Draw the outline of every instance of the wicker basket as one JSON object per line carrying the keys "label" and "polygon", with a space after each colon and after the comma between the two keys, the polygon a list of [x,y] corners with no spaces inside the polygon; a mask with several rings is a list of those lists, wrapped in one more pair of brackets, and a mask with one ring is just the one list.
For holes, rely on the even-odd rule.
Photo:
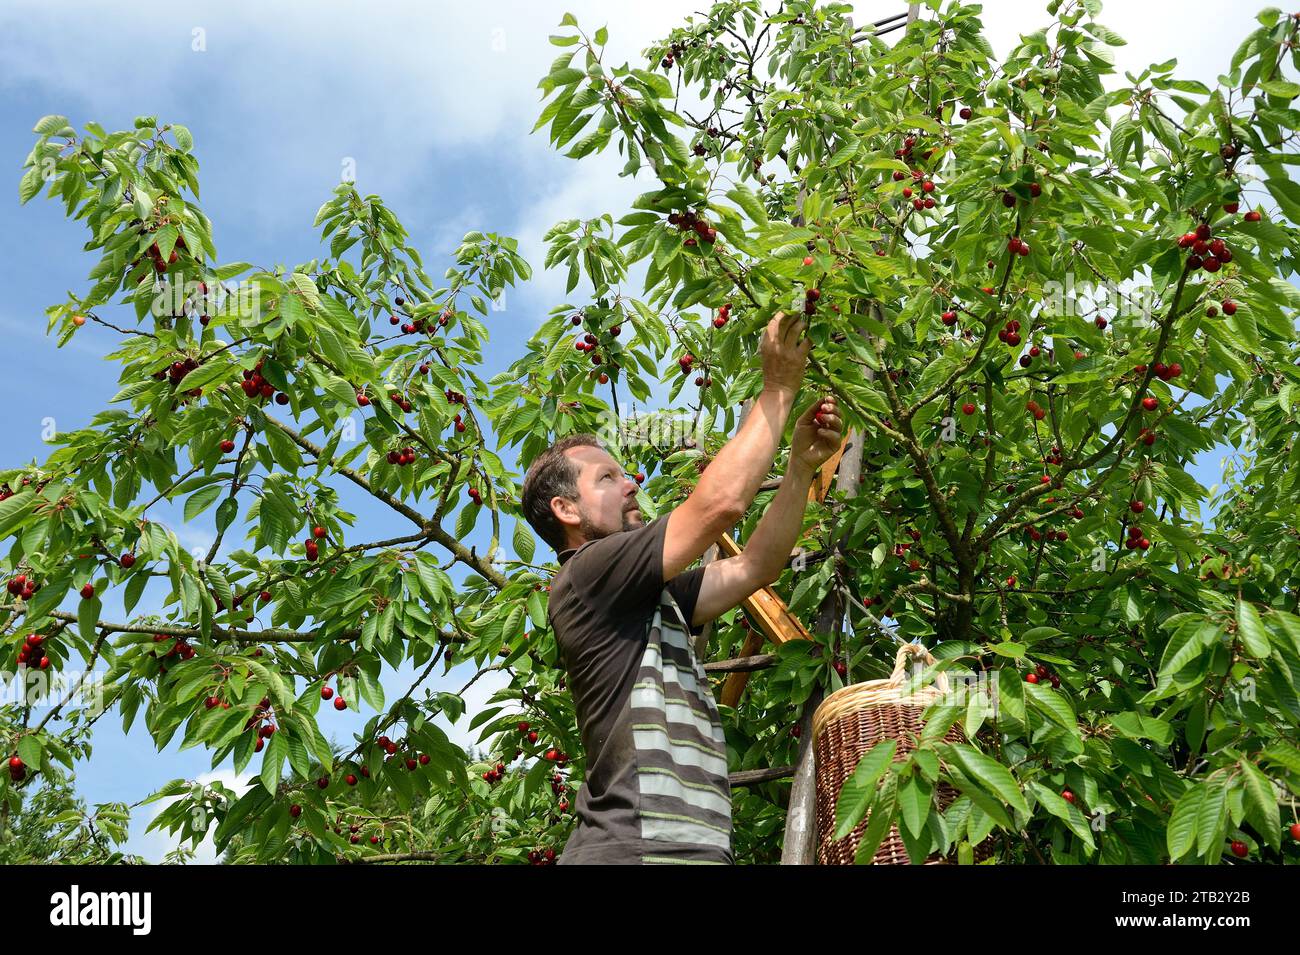
{"label": "wicker basket", "polygon": [[[815,711],[812,725],[816,778],[817,838],[817,864],[852,865],[869,818],[864,818],[848,836],[834,841],[836,800],[845,781],[853,773],[862,757],[878,742],[892,738],[898,742],[893,760],[902,761],[914,748],[924,725],[921,715],[928,705],[949,692],[947,677],[940,671],[932,683],[905,695],[908,658],[919,657],[929,666],[938,662],[923,646],[907,643],[900,648],[891,677],[847,686],[828,696]],[[892,826],[873,856],[873,864],[911,864],[896,824]],[[940,782],[935,789],[935,803],[942,811],[960,795],[950,785]],[[955,722],[944,737],[947,742],[966,742],[966,736]],[[987,840],[975,849],[976,862],[990,856],[992,846]],[[928,858],[926,864],[943,864],[949,860],[938,855]]]}

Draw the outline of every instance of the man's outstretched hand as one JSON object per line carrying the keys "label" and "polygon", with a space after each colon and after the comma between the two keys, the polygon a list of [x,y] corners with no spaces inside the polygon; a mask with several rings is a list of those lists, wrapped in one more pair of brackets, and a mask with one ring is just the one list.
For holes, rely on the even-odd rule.
{"label": "man's outstretched hand", "polygon": [[817,469],[840,448],[842,441],[842,424],[833,396],[827,395],[814,403],[798,418],[792,436],[790,461],[792,465],[798,463],[805,465],[813,470]]}

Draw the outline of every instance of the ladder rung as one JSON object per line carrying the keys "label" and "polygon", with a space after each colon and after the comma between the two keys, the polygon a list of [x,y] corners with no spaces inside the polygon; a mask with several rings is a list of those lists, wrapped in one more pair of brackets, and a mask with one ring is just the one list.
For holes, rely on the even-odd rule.
{"label": "ladder rung", "polygon": [[761,783],[794,776],[797,768],[793,766],[763,768],[761,769],[740,771],[729,775],[729,782],[732,787],[754,785]]}
{"label": "ladder rung", "polygon": [[704,668],[707,673],[723,673],[750,672],[774,666],[777,660],[777,654],[756,654],[758,655],[745,656],[724,660],[705,663]]}

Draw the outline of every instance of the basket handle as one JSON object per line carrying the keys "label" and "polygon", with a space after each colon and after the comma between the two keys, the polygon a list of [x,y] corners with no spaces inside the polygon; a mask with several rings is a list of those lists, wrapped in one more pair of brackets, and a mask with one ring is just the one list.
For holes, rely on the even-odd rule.
{"label": "basket handle", "polygon": [[[938,662],[923,645],[916,643],[905,643],[899,648],[894,667],[889,679],[890,683],[897,685],[902,685],[906,679],[909,658],[915,657],[920,658],[925,665],[936,666]],[[945,673],[941,671],[935,676],[935,685],[941,693],[946,694],[950,692],[949,684]]]}

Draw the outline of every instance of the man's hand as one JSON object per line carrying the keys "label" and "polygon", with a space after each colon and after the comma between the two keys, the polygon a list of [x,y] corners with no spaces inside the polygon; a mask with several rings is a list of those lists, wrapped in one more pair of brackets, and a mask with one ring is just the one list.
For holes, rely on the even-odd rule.
{"label": "man's hand", "polygon": [[790,316],[778,311],[767,325],[760,343],[760,350],[765,388],[784,391],[796,396],[802,383],[808,353],[811,347],[811,340],[804,337],[807,325],[798,315]]}
{"label": "man's hand", "polygon": [[791,465],[801,464],[815,471],[840,448],[842,442],[841,423],[833,397],[827,395],[813,403],[797,420],[792,436],[790,460]]}

